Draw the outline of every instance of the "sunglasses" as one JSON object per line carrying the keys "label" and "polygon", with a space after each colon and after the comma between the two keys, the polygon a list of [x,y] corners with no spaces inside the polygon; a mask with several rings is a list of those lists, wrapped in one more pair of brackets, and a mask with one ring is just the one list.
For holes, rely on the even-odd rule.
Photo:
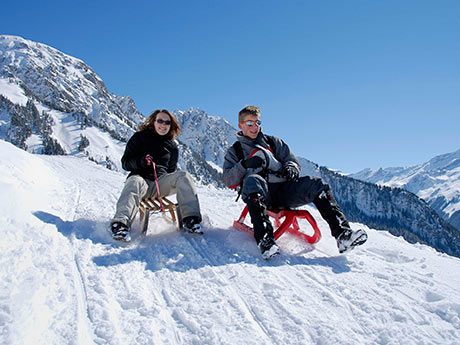
{"label": "sunglasses", "polygon": [[261,121],[259,120],[255,121],[249,120],[244,122],[243,123],[245,124],[250,127],[251,127],[255,124],[260,127],[261,125]]}
{"label": "sunglasses", "polygon": [[159,124],[171,125],[171,121],[170,120],[166,120],[158,119],[155,121]]}

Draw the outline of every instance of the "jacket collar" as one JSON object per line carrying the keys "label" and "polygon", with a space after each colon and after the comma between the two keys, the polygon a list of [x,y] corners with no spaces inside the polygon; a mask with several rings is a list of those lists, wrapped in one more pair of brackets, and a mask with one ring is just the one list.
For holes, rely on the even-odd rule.
{"label": "jacket collar", "polygon": [[165,141],[170,140],[170,136],[168,135],[164,135],[162,136],[157,133],[153,128],[149,128],[146,130],[148,134],[152,136],[157,140],[161,141]]}
{"label": "jacket collar", "polygon": [[239,131],[236,135],[238,141],[240,141],[240,142],[250,146],[254,146],[258,144],[261,145],[265,144],[264,135],[261,130],[258,135],[255,139],[251,139],[243,135],[242,131]]}

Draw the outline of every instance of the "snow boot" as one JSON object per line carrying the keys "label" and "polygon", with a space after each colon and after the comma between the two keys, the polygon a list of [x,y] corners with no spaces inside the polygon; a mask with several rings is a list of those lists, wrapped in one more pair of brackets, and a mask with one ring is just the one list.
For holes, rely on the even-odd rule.
{"label": "snow boot", "polygon": [[254,237],[261,251],[262,256],[266,259],[278,253],[279,252],[279,248],[276,243],[274,237],[274,230],[269,218],[263,197],[259,193],[254,193],[249,195],[246,201],[252,224],[253,223]]}
{"label": "snow boot", "polygon": [[313,201],[313,202],[323,218],[329,225],[332,235],[337,241],[337,245],[340,253],[342,253],[352,249],[356,246],[363,244],[367,239],[367,233],[363,230],[352,231],[350,226],[345,216],[338,205],[334,197],[330,191],[322,191]]}
{"label": "snow boot", "polygon": [[323,191],[312,201],[320,213],[322,217],[328,224],[331,230],[332,235],[336,238],[346,229],[350,229],[350,226],[345,216],[339,207],[335,199],[330,191]]}
{"label": "snow boot", "polygon": [[199,218],[195,216],[191,216],[183,219],[183,227],[187,232],[195,234],[203,234],[203,231],[201,227]]}
{"label": "snow boot", "polygon": [[273,236],[270,237],[268,234],[264,234],[266,235],[259,241],[258,246],[261,252],[262,257],[267,260],[276,255],[279,254],[279,246],[277,245]]}
{"label": "snow boot", "polygon": [[350,229],[346,229],[338,236],[337,240],[337,244],[339,253],[344,253],[353,249],[357,246],[364,244],[367,240],[368,237],[366,232],[361,229],[354,231]]}
{"label": "snow boot", "polygon": [[254,236],[257,243],[259,243],[266,234],[273,238],[273,231],[274,231],[267,212],[267,208],[265,204],[264,199],[260,194],[256,193],[251,193],[248,197],[246,201],[248,209],[249,214],[253,225],[254,232]]}
{"label": "snow boot", "polygon": [[328,223],[333,237],[338,238],[341,233],[347,229],[351,228],[345,216],[336,201],[334,197],[330,191],[322,191],[313,201],[313,202],[324,220]]}
{"label": "snow boot", "polygon": [[116,240],[127,242],[131,242],[130,230],[128,226],[120,222],[116,222],[118,221],[112,223],[110,227],[112,232],[112,237]]}

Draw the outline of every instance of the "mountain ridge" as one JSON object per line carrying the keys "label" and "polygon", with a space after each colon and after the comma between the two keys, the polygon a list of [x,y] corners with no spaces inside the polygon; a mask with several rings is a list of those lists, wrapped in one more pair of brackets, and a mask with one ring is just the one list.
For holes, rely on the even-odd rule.
{"label": "mountain ridge", "polygon": [[375,170],[367,169],[347,176],[376,184],[402,188],[415,194],[424,200],[447,221],[460,230],[460,149],[454,152],[438,155],[423,163],[406,167],[393,167]]}

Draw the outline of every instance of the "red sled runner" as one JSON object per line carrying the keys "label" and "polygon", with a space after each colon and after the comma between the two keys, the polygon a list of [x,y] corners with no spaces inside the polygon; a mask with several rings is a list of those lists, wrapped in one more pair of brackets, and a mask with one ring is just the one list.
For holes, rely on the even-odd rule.
{"label": "red sled runner", "polygon": [[[321,233],[313,216],[306,210],[267,210],[268,215],[274,219],[275,225],[274,236],[275,240],[287,231],[293,235],[311,244],[317,243],[321,238]],[[245,224],[244,221],[248,213],[248,209],[246,205],[238,220],[233,221],[233,227],[238,230],[253,233],[253,228]],[[313,235],[308,235],[300,231],[300,228],[297,219],[306,219],[313,229]]]}

